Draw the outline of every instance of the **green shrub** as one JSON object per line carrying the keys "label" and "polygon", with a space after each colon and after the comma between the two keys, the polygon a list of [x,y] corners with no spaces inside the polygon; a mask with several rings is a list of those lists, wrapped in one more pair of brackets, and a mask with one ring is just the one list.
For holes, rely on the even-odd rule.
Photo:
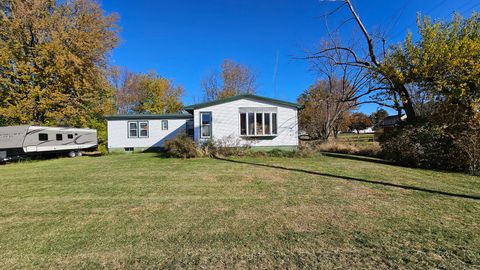
{"label": "green shrub", "polygon": [[480,175],[480,120],[475,121],[477,122],[471,123],[470,128],[460,133],[455,141],[455,145],[459,148],[461,152],[465,157],[466,162],[465,166],[467,166],[470,173],[476,175]]}
{"label": "green shrub", "polygon": [[201,153],[199,152],[195,143],[190,137],[185,134],[180,134],[173,138],[174,139],[169,140],[164,143],[164,148],[167,155],[171,157],[184,158],[192,158],[196,157],[201,156]]}
{"label": "green shrub", "polygon": [[385,158],[392,160],[400,164],[405,165],[418,167],[439,169],[448,170],[465,170],[465,166],[467,162],[464,155],[457,146],[455,142],[455,136],[443,127],[427,123],[419,123],[412,125],[405,125],[390,133],[387,133],[381,136],[380,140],[382,148],[382,153]]}
{"label": "green shrub", "polygon": [[108,153],[107,142],[107,137],[108,139],[107,132],[107,124],[105,120],[101,119],[93,118],[90,122],[88,126],[90,128],[95,129],[97,130],[97,134],[98,144],[97,150],[103,154],[103,155]]}
{"label": "green shrub", "polygon": [[242,143],[239,139],[235,139],[231,136],[227,136],[217,140],[213,140],[211,139],[203,142],[200,146],[201,150],[205,156],[215,157],[216,156],[243,156],[247,155],[247,151],[250,147],[250,146]]}

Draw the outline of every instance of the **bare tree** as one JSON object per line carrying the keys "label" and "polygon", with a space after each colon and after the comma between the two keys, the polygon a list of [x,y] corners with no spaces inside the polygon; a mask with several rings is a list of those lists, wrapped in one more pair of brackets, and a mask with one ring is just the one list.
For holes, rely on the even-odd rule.
{"label": "bare tree", "polygon": [[119,67],[115,66],[110,69],[110,79],[111,83],[115,89],[115,105],[119,114],[125,114],[129,113],[133,111],[137,101],[141,99],[141,79],[139,74],[136,74],[123,67]]}
{"label": "bare tree", "polygon": [[342,95],[344,91],[343,86],[346,85],[342,80],[336,78],[332,78],[329,80],[319,80],[299,96],[298,102],[305,106],[303,110],[299,111],[299,120],[300,128],[308,134],[311,140],[327,141],[330,136],[336,132],[341,125],[344,118],[343,116],[350,110],[350,105],[342,100]]}
{"label": "bare tree", "polygon": [[204,99],[207,101],[243,94],[254,94],[256,91],[256,75],[250,68],[234,61],[226,59],[222,64],[220,73],[212,72],[205,77],[201,82],[204,93]]}
{"label": "bare tree", "polygon": [[[353,68],[355,69],[360,68],[366,71],[370,76],[370,83],[366,83],[361,91],[357,91],[354,96],[345,101],[351,101],[355,100],[359,101],[357,104],[366,103],[375,103],[384,106],[396,108],[399,112],[405,111],[408,121],[416,119],[416,113],[414,109],[412,98],[407,88],[408,82],[406,82],[402,74],[385,60],[386,51],[385,44],[385,39],[381,40],[380,58],[377,54],[375,41],[367,30],[350,0],[340,0],[344,3],[328,14],[331,15],[346,5],[352,17],[348,20],[353,20],[360,29],[366,44],[366,49],[362,56],[360,53],[362,50],[354,47],[341,45],[332,38],[332,33],[330,33],[330,46],[308,56],[307,59],[320,59],[328,61],[334,61],[335,65]],[[342,55],[349,55],[343,59],[331,57],[331,52]],[[360,98],[368,98],[368,100],[360,101]]]}
{"label": "bare tree", "polygon": [[215,100],[218,99],[219,92],[221,91],[221,86],[220,88],[218,74],[215,72],[211,72],[211,73],[204,77],[201,82],[201,86],[204,92],[204,99],[207,101]]}
{"label": "bare tree", "polygon": [[[312,67],[319,74],[321,79],[302,94],[299,98],[300,103],[305,105],[305,109],[300,112],[300,126],[309,134],[312,139],[325,141],[333,134],[335,137],[342,128],[348,126],[346,123],[349,119],[348,115],[359,103],[358,98],[362,96],[362,89],[368,87],[370,74],[363,69],[359,68],[354,68],[344,65],[337,65],[337,61],[349,61],[350,55],[341,50],[326,52],[322,61],[317,61],[314,58],[311,63]],[[326,42],[321,46],[328,48],[332,43]]]}

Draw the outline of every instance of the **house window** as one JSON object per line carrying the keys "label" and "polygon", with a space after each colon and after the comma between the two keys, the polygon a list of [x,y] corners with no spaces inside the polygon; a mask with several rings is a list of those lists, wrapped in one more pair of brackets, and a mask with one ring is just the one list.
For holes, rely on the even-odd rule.
{"label": "house window", "polygon": [[140,131],[139,136],[141,138],[147,138],[149,135],[149,127],[148,122],[139,122]]}
{"label": "house window", "polygon": [[255,124],[255,113],[251,112],[253,113],[248,113],[248,135],[255,135],[255,128],[254,130]]}
{"label": "house window", "polygon": [[186,133],[188,136],[193,138],[194,134],[194,121],[192,120],[187,120],[186,123]]}
{"label": "house window", "polygon": [[162,126],[162,130],[168,130],[168,120],[162,120],[161,124]]}
{"label": "house window", "polygon": [[200,115],[201,123],[200,128],[200,132],[201,138],[211,138],[212,134],[212,116],[211,112],[201,112]]}
{"label": "house window", "polygon": [[268,136],[277,135],[277,114],[272,112],[240,112],[240,136]]}
{"label": "house window", "polygon": [[247,135],[247,126],[246,113],[241,113],[240,116],[240,134],[243,135]]}
{"label": "house window", "polygon": [[277,115],[276,113],[272,113],[272,134],[277,134]]}
{"label": "house window", "polygon": [[56,134],[56,140],[58,141],[62,141],[63,139],[63,135],[61,134]]}
{"label": "house window", "polygon": [[256,113],[256,134],[262,135],[264,134],[263,131],[263,113]]}
{"label": "house window", "polygon": [[128,137],[134,138],[138,137],[138,122],[128,122]]}
{"label": "house window", "polygon": [[144,122],[128,122],[128,137],[131,138],[148,138],[149,136],[149,123],[146,121],[142,121]]}
{"label": "house window", "polygon": [[264,134],[266,135],[270,135],[271,133],[270,116],[272,114],[268,113],[265,113],[264,116]]}
{"label": "house window", "polygon": [[48,134],[44,133],[39,133],[38,137],[39,141],[48,141]]}
{"label": "house window", "polygon": [[67,137],[69,139],[73,139],[73,134],[68,134]]}

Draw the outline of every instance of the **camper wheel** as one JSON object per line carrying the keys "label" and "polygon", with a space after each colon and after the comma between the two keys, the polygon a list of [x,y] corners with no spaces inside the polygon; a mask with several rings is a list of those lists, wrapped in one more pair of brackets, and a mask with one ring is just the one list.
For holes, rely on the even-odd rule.
{"label": "camper wheel", "polygon": [[77,151],[76,154],[77,157],[81,157],[82,156],[82,152],[81,151]]}
{"label": "camper wheel", "polygon": [[68,153],[68,157],[72,158],[76,156],[76,152],[75,151],[71,151]]}

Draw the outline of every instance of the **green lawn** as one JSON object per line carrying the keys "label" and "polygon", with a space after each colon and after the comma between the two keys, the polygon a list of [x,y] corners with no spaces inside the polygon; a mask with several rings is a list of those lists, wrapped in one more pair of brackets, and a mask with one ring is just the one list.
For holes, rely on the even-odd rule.
{"label": "green lawn", "polygon": [[0,268],[57,268],[62,269],[81,268],[96,269],[101,267],[123,269],[169,268],[346,268],[480,269],[480,178],[467,175],[406,168],[338,157],[290,158],[236,158],[235,162],[211,159],[194,159],[188,160],[159,158],[152,154],[126,154],[100,157],[88,157],[27,162],[0,166]]}

